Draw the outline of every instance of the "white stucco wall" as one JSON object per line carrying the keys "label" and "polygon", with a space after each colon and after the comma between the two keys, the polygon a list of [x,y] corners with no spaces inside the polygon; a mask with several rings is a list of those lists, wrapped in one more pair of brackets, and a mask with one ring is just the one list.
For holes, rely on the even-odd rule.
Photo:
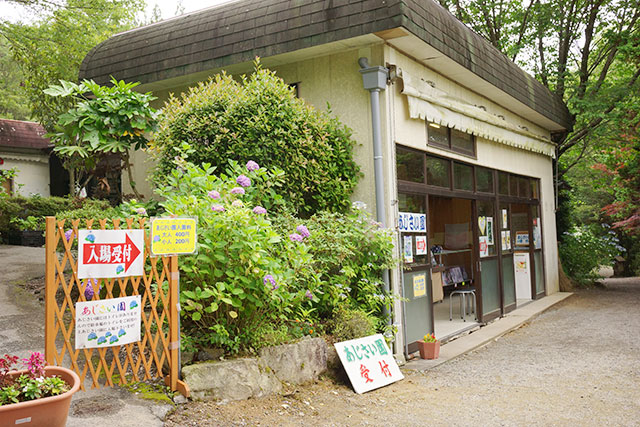
{"label": "white stucco wall", "polygon": [[[409,118],[408,103],[405,95],[401,94],[402,82],[398,81],[391,90],[387,90],[388,101],[392,109],[392,117],[390,134],[396,143],[428,152],[478,165],[540,179],[541,189],[541,203],[545,265],[545,276],[548,295],[559,290],[555,212],[552,160],[550,157],[477,137],[477,159],[432,147],[427,145],[427,132],[424,120]],[[486,106],[488,112],[503,115],[507,121],[520,126],[525,126],[534,133],[549,136],[548,131],[477,94],[463,87],[407,57],[388,46],[385,50],[386,61],[410,72],[414,75],[435,83],[436,87],[470,103]],[[390,151],[389,158],[395,155]]]}
{"label": "white stucco wall", "polygon": [[14,184],[13,188],[14,194],[28,196],[34,194],[38,194],[44,197],[50,196],[50,188],[49,159],[47,155],[0,152],[0,158],[4,158],[4,164],[0,166],[0,170],[7,170],[16,168],[18,172],[14,178]]}

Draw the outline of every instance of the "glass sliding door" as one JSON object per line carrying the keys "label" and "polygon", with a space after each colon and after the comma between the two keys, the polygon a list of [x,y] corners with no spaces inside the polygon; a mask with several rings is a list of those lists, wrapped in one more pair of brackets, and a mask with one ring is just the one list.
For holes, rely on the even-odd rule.
{"label": "glass sliding door", "polygon": [[536,298],[544,296],[545,290],[544,272],[543,263],[542,236],[540,209],[539,205],[533,205],[531,208],[533,242],[532,246],[533,252],[533,260],[535,283],[534,289]]}
{"label": "glass sliding door", "polygon": [[501,315],[501,299],[500,282],[497,245],[499,242],[496,236],[496,229],[500,226],[495,215],[495,204],[491,201],[477,200],[476,207],[477,218],[476,222],[480,277],[481,312],[481,321],[486,322]]}
{"label": "glass sliding door", "polygon": [[432,296],[430,270],[430,258],[428,252],[426,213],[426,195],[399,193],[400,241],[403,255],[402,284],[404,303],[404,314],[406,353],[410,354],[418,350],[417,342],[428,332],[433,332]]}
{"label": "glass sliding door", "polygon": [[516,308],[515,282],[513,255],[513,246],[510,228],[510,207],[508,203],[501,203],[498,215],[498,220],[500,224],[500,232],[499,240],[501,248],[502,260],[502,287],[503,309],[505,314]]}
{"label": "glass sliding door", "polygon": [[511,213],[511,223],[510,228],[513,247],[513,255],[516,301],[520,304],[531,300],[535,294],[532,291],[532,271],[530,246],[532,243],[530,237],[529,224],[530,226],[530,205],[518,203],[513,203],[510,205]]}

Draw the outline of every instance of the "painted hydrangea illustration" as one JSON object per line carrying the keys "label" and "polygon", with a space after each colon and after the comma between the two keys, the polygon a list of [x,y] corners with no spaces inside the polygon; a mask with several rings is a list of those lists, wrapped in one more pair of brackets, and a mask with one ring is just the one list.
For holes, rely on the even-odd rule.
{"label": "painted hydrangea illustration", "polygon": [[94,243],[95,241],[95,236],[93,234],[89,233],[85,239],[87,241],[91,243]]}
{"label": "painted hydrangea illustration", "polygon": [[124,329],[120,329],[120,331],[118,333],[118,337],[122,337],[122,336],[126,335],[126,331]]}
{"label": "painted hydrangea illustration", "polygon": [[102,336],[98,338],[97,344],[103,344],[107,342],[107,341],[106,337]]}
{"label": "painted hydrangea illustration", "polygon": [[122,265],[118,265],[116,269],[116,274],[119,274],[123,272],[124,271],[124,267]]}
{"label": "painted hydrangea illustration", "polygon": [[131,301],[130,305],[130,309],[132,309],[138,306],[138,305],[136,301]]}
{"label": "painted hydrangea illustration", "polygon": [[95,332],[90,332],[87,339],[89,340],[87,341],[96,340],[97,338],[97,336]]}
{"label": "painted hydrangea illustration", "polygon": [[109,342],[111,344],[112,344],[119,341],[119,340],[117,336],[114,335],[110,337]]}

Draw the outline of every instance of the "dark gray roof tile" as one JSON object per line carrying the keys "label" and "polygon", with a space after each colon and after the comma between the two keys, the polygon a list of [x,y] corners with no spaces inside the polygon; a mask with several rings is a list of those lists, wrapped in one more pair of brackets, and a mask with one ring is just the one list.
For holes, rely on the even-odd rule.
{"label": "dark gray roof tile", "polygon": [[81,66],[80,77],[93,79],[101,83],[107,83],[111,75],[144,83],[171,78],[252,60],[256,55],[269,56],[399,27],[403,27],[445,55],[541,114],[567,128],[572,124],[566,105],[538,82],[519,68],[484,39],[469,29],[433,0],[244,0],[207,9],[116,35],[95,47],[87,54]]}

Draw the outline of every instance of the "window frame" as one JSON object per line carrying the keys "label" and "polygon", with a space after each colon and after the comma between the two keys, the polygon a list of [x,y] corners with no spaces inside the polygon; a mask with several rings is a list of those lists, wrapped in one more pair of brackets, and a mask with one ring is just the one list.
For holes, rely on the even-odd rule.
{"label": "window frame", "polygon": [[[425,121],[426,125],[426,141],[428,146],[448,151],[468,157],[476,159],[477,157],[477,149],[476,136],[471,133],[463,132],[453,128],[429,121]],[[455,130],[469,136],[472,144],[472,150],[470,151],[454,147],[453,144],[452,131]],[[447,145],[432,142],[429,136],[430,127],[441,129],[446,129],[447,139]]]}

